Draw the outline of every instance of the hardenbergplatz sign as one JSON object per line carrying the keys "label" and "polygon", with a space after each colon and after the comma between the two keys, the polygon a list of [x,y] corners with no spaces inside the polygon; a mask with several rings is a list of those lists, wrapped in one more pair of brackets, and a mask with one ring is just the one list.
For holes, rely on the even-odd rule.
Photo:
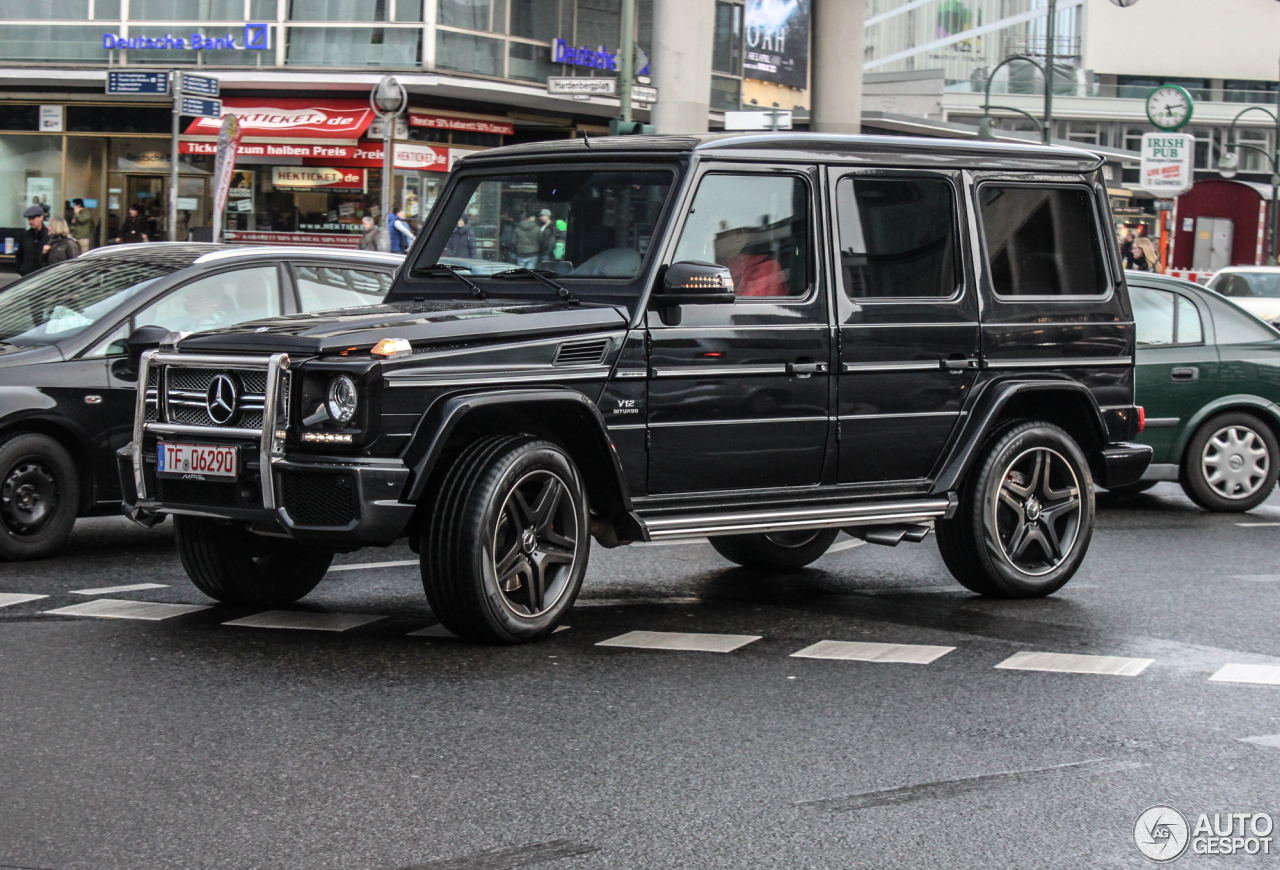
{"label": "hardenbergplatz sign", "polygon": [[245,23],[242,37],[229,32],[224,36],[209,36],[193,32],[188,36],[177,36],[167,33],[161,36],[122,36],[111,33],[103,33],[102,44],[104,49],[149,50],[270,50],[270,25],[266,23],[251,23]]}

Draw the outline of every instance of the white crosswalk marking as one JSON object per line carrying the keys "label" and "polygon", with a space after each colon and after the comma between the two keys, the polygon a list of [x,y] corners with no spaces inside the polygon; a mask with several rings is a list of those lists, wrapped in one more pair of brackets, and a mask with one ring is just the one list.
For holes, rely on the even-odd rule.
{"label": "white crosswalk marking", "polygon": [[1210,677],[1211,681],[1237,682],[1273,685],[1280,685],[1280,666],[1272,665],[1246,664],[1226,664]]}
{"label": "white crosswalk marking", "polygon": [[1024,670],[1107,675],[1136,676],[1152,663],[1154,659],[1033,652],[1018,652],[994,667],[998,669]]}
{"label": "white crosswalk marking", "polygon": [[223,623],[223,625],[260,628],[307,630],[340,632],[387,618],[380,615],[372,615],[333,613],[323,613],[277,610],[257,614]]}
{"label": "white crosswalk marking", "polygon": [[1271,748],[1280,748],[1280,734],[1274,734],[1272,735],[1266,735],[1241,738],[1241,741]]}
{"label": "white crosswalk marking", "polygon": [[956,647],[864,642],[847,642],[824,640],[791,654],[791,657],[889,663],[929,664],[957,648]]}
{"label": "white crosswalk marking", "polygon": [[141,583],[139,584],[126,585],[80,590],[72,590],[70,594],[83,595],[97,595],[162,588],[168,588],[168,584],[150,583]]}
{"label": "white crosswalk marking", "polygon": [[0,593],[0,607],[5,607],[19,604],[48,597],[47,595],[35,594],[9,593]]}
{"label": "white crosswalk marking", "polygon": [[362,563],[332,566],[328,569],[330,573],[356,570],[369,569],[392,568],[396,567],[419,566],[419,560],[414,559],[412,560],[402,560],[368,563]]}
{"label": "white crosswalk marking", "polygon": [[152,602],[143,602],[115,599],[96,599],[96,600],[48,611],[48,614],[120,619],[157,621],[209,609],[208,605],[187,605]]}
{"label": "white crosswalk marking", "polygon": [[727,653],[760,639],[760,636],[639,631],[634,631],[597,643],[596,646],[623,647],[629,648]]}

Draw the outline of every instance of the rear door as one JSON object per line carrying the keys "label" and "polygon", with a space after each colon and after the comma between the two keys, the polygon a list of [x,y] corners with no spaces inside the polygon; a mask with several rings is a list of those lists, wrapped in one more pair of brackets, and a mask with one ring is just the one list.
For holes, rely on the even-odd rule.
{"label": "rear door", "polygon": [[960,172],[905,172],[835,167],[829,170],[837,276],[839,481],[845,483],[911,480],[928,478],[959,418],[979,365],[978,298],[962,239],[967,234]]}

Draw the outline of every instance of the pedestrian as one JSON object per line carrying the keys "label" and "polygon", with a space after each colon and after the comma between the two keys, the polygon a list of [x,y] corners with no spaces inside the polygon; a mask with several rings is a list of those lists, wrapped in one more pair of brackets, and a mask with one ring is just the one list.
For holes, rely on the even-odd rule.
{"label": "pedestrian", "polygon": [[43,257],[49,242],[48,228],[44,224],[45,216],[44,211],[37,202],[24,210],[23,217],[28,221],[28,227],[19,237],[15,257],[19,274],[25,276],[39,269],[44,265]]}
{"label": "pedestrian", "polygon": [[459,258],[476,259],[476,238],[468,216],[463,215],[458,221],[446,245],[445,252],[446,256]]}
{"label": "pedestrian", "polygon": [[52,218],[48,224],[49,242],[45,247],[44,264],[49,265],[71,259],[77,256],[81,253],[80,245],[70,236],[70,232],[67,222],[61,218]]}
{"label": "pedestrian", "polygon": [[379,249],[378,241],[379,234],[376,222],[371,216],[364,216],[362,219],[362,233],[358,245],[358,250],[375,251]]}
{"label": "pedestrian", "polygon": [[531,212],[515,226],[514,237],[515,264],[521,268],[537,268],[543,248],[542,228],[535,214]]}
{"label": "pedestrian", "polygon": [[387,227],[390,245],[390,252],[406,254],[416,239],[408,225],[404,207],[400,206],[393,209],[388,218]]}
{"label": "pedestrian", "polygon": [[1146,272],[1157,271],[1158,263],[1158,257],[1154,245],[1148,237],[1140,237],[1133,242],[1130,260],[1127,266],[1132,269]]}
{"label": "pedestrian", "polygon": [[189,211],[184,210],[178,212],[173,237],[173,241],[184,242],[189,240],[190,232],[190,220],[191,216]]}
{"label": "pedestrian", "polygon": [[128,244],[149,242],[147,220],[142,216],[140,206],[136,205],[129,205],[128,216],[122,223],[119,236],[113,242]]}
{"label": "pedestrian", "polygon": [[538,219],[541,235],[541,243],[540,256],[543,260],[552,258],[556,237],[556,228],[552,213],[549,209],[544,208],[540,211]]}
{"label": "pedestrian", "polygon": [[90,250],[93,231],[93,217],[91,212],[85,207],[83,199],[77,198],[72,201],[72,209],[73,215],[70,222],[70,235],[77,243],[82,253]]}
{"label": "pedestrian", "polygon": [[1132,252],[1133,240],[1133,235],[1127,227],[1123,227],[1118,234],[1118,242],[1120,250],[1121,261],[1128,267]]}

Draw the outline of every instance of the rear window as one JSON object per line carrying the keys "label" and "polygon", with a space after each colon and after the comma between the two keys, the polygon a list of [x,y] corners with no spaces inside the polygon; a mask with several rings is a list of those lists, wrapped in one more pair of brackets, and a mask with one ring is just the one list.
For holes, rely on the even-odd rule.
{"label": "rear window", "polygon": [[1280,298],[1280,273],[1224,273],[1216,276],[1207,287],[1225,296],[1241,298]]}
{"label": "rear window", "polygon": [[978,190],[991,282],[997,295],[1009,297],[1047,297],[1100,296],[1107,292],[1109,283],[1105,267],[1092,193],[1085,187],[1044,187],[985,184]]}
{"label": "rear window", "polygon": [[839,182],[836,199],[841,268],[845,293],[851,298],[894,298],[951,297],[957,290],[954,204],[951,185],[943,179],[863,177],[845,177]]}

